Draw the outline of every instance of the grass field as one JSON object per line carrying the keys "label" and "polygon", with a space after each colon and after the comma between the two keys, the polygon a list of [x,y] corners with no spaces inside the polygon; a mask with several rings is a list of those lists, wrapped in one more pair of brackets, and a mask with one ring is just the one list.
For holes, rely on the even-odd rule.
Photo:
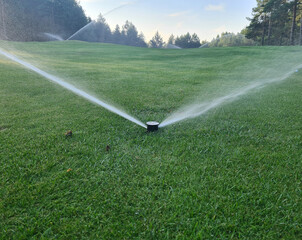
{"label": "grass field", "polygon": [[[205,115],[166,127],[155,133],[146,133],[145,129],[89,102],[0,56],[0,239],[302,239],[302,188],[301,184],[302,168],[302,71],[293,74],[285,81],[255,90],[235,101],[212,110]],[[255,81],[278,77],[302,63],[302,47],[265,47],[170,50],[141,49],[122,46],[73,42],[41,43],[2,43],[0,46],[47,71],[58,76],[123,109],[144,122],[151,120],[161,121],[179,107],[192,102],[213,99]],[[66,138],[63,134],[68,130],[73,130],[73,138]],[[111,150],[106,151],[107,144]]]}

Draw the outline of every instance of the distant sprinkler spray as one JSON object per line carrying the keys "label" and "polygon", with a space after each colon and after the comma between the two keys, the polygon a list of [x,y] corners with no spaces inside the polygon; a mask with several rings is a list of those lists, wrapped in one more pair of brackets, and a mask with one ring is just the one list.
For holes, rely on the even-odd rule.
{"label": "distant sprinkler spray", "polygon": [[94,24],[95,22],[96,21],[92,21],[77,31],[68,38],[65,40],[72,40],[73,37],[85,29],[89,27],[89,26]]}
{"label": "distant sprinkler spray", "polygon": [[131,2],[129,2],[122,4],[121,5],[110,10],[103,15],[104,16],[108,15],[115,11],[124,7],[127,6],[131,5],[135,3],[135,1]]}
{"label": "distant sprinkler spray", "polygon": [[[78,30],[68,38],[65,40],[72,40],[72,38],[87,28],[91,25],[95,24],[97,22],[94,20],[90,22]],[[129,2],[122,4],[121,5],[110,10],[103,15],[104,17],[108,15],[117,10],[122,8],[133,4],[137,2],[135,1],[131,2]]]}

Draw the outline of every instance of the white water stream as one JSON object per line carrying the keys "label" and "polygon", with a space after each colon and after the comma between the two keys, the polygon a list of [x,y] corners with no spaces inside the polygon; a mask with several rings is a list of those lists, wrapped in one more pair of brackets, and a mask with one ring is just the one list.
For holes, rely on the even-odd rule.
{"label": "white water stream", "polygon": [[57,77],[50,74],[34,66],[29,63],[22,60],[11,54],[0,49],[0,54],[13,61],[18,63],[24,67],[25,67],[35,72],[44,77],[52,82],[57,84],[70,91],[96,104],[101,106],[110,111],[117,114],[130,121],[136,124],[145,128],[147,128],[145,124],[124,112],[94,97],[82,90],[81,90]]}
{"label": "white water stream", "polygon": [[279,77],[265,80],[253,83],[230,94],[215,99],[209,102],[205,102],[192,104],[180,109],[164,120],[159,126],[161,128],[190,118],[194,118],[204,114],[210,110],[228,102],[234,101],[241,96],[246,94],[251,91],[255,89],[264,87],[269,84],[278,82],[282,81],[286,79],[299,69],[302,68],[302,65],[298,65],[291,71]]}

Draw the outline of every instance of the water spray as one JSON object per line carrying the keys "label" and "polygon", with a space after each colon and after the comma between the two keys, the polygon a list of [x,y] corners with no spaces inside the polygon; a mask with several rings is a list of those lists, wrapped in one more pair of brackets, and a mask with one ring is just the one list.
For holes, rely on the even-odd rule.
{"label": "water spray", "polygon": [[65,40],[72,40],[72,38],[80,32],[84,31],[83,30],[87,28],[91,25],[95,23],[94,19],[93,21],[92,21],[77,31],[68,38]]}
{"label": "water spray", "polygon": [[45,33],[42,34],[49,38],[53,40],[60,41],[64,41],[64,40],[61,36],[54,34],[45,32]]}
{"label": "water spray", "polygon": [[[76,32],[66,39],[67,40],[72,40],[72,38],[87,28],[91,25],[95,24],[96,22],[97,21],[93,20],[78,30]],[[110,10],[103,15],[103,17],[104,17],[119,9],[123,8],[130,5],[134,4],[136,1],[132,2],[130,2],[122,4],[121,5]]]}
{"label": "water spray", "polygon": [[117,10],[133,4],[137,1],[133,1],[135,2],[128,2],[124,3],[119,6],[112,9],[105,13],[103,16],[106,16]]}
{"label": "water spray", "polygon": [[124,118],[144,128],[148,128],[145,124],[124,112],[117,108],[106,103],[95,97],[94,97],[82,90],[81,90],[57,77],[50,74],[34,66],[29,63],[22,60],[11,54],[4,51],[0,48],[0,54],[13,61],[18,63],[24,67],[33,71],[37,73],[52,82],[57,84],[66,89],[98,105],[103,107],[108,110],[114,113],[119,115]]}
{"label": "water spray", "polygon": [[231,102],[248,93],[253,90],[262,88],[270,84],[280,82],[285,80],[289,77],[294,73],[299,71],[302,67],[302,65],[298,65],[290,71],[286,73],[282,76],[276,78],[268,79],[262,81],[258,81],[247,86],[222,97],[217,98],[209,102],[196,103],[182,108],[175,112],[167,118],[162,122],[160,123],[159,128],[162,128],[175,123],[191,118],[194,118],[202,115],[213,109],[229,102]]}

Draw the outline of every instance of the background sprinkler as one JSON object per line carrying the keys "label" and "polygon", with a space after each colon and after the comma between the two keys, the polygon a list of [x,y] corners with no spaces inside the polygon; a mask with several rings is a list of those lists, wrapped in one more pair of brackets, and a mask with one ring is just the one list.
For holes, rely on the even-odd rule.
{"label": "background sprinkler", "polygon": [[147,131],[149,132],[153,132],[158,130],[159,123],[155,121],[150,121],[146,123],[147,125]]}

